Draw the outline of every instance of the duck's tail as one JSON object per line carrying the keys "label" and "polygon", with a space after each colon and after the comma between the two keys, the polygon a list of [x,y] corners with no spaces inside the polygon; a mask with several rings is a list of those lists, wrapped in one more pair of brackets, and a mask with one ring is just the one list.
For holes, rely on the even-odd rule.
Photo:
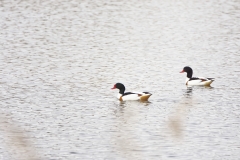
{"label": "duck's tail", "polygon": [[210,84],[216,79],[212,78],[208,78],[208,81],[206,81],[205,86],[210,86]]}
{"label": "duck's tail", "polygon": [[206,78],[209,80],[214,81],[216,79],[214,78]]}
{"label": "duck's tail", "polygon": [[148,101],[149,97],[153,94],[149,93],[145,93],[145,95],[142,95],[140,98],[141,101]]}

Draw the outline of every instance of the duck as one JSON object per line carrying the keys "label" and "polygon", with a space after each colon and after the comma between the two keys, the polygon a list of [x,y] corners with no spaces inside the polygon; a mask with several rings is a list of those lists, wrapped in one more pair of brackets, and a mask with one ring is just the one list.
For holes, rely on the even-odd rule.
{"label": "duck", "polygon": [[191,67],[187,66],[186,65],[180,73],[182,73],[186,72],[187,74],[187,76],[185,84],[188,85],[192,86],[196,85],[201,86],[210,86],[210,84],[216,79],[212,78],[198,77],[192,77],[193,73],[193,71]]}
{"label": "duck", "polygon": [[117,97],[119,100],[120,101],[138,100],[143,101],[148,101],[149,98],[152,94],[148,92],[125,92],[125,86],[121,83],[117,83],[110,89],[119,89],[119,95],[118,93]]}

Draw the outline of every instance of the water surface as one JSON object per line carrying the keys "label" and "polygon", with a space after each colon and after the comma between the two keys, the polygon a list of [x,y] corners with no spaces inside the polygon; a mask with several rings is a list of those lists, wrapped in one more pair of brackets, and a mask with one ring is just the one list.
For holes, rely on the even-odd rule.
{"label": "water surface", "polygon": [[[51,160],[60,159],[161,159],[166,160],[175,159],[179,160],[206,159],[226,159],[237,160],[240,156],[240,102],[239,98],[240,90],[240,57],[239,53],[240,43],[240,2],[236,0],[223,1],[219,0],[207,1],[188,0],[152,1],[83,1],[72,0],[68,1],[0,1],[0,38],[0,89],[1,117],[0,158],[4,160],[30,158]],[[121,103],[116,99],[117,91],[109,89],[117,82],[125,84],[127,91],[148,91],[153,94],[148,103],[134,102],[125,102]],[[195,76],[204,76],[217,78],[210,88],[200,87],[187,88],[184,84],[186,75],[179,73],[186,64],[193,68]]]}

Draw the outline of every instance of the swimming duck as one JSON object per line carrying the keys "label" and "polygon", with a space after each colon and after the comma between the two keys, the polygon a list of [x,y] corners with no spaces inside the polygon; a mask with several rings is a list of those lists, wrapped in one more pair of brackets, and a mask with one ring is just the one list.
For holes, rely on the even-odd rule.
{"label": "swimming duck", "polygon": [[193,73],[192,67],[191,69],[189,66],[185,66],[181,72],[179,73],[187,72],[187,76],[185,84],[188,85],[199,85],[206,86],[210,86],[210,85],[214,80],[214,78],[210,78],[198,77],[192,77]]}
{"label": "swimming duck", "polygon": [[119,95],[118,93],[117,97],[120,101],[135,100],[148,101],[148,99],[152,94],[148,92],[125,92],[125,86],[121,83],[116,83],[113,87],[112,89],[119,89]]}

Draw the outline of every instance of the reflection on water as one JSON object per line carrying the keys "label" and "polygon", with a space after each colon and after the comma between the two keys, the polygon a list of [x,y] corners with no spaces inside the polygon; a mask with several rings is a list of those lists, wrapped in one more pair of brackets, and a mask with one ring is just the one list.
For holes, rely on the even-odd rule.
{"label": "reflection on water", "polygon": [[117,148],[122,154],[124,158],[131,159],[138,159],[138,157],[142,157],[142,153],[140,152],[135,153],[132,151],[140,151],[142,150],[140,146],[138,141],[139,141],[138,137],[134,136],[136,135],[135,130],[137,127],[138,121],[140,121],[141,120],[138,114],[139,112],[138,108],[140,104],[134,102],[133,101],[133,105],[130,106],[132,107],[126,107],[128,106],[126,103],[122,102],[120,102],[119,109],[117,113],[116,112],[117,116],[116,122],[117,120],[116,126],[117,124],[117,129],[118,133],[112,137],[116,139]]}
{"label": "reflection on water", "polygon": [[186,91],[184,93],[182,98],[181,98],[179,103],[175,104],[176,106],[177,104],[175,112],[174,111],[173,115],[170,115],[169,120],[169,127],[172,131],[174,137],[179,138],[183,138],[184,126],[184,122],[187,116],[187,114],[190,110],[190,109],[193,105],[192,92],[193,88],[191,87],[187,87]]}
{"label": "reflection on water", "polygon": [[[4,144],[6,145],[8,151],[9,157],[10,155],[11,159],[27,159],[25,160],[29,159],[36,160],[40,159],[40,155],[38,154],[37,153],[35,147],[31,144],[30,139],[26,132],[22,130],[18,127],[16,126],[16,122],[14,122],[10,119],[5,116],[2,115],[4,115],[2,112],[0,119],[1,133],[3,136],[4,140]],[[3,154],[1,158],[2,160],[3,158]]]}
{"label": "reflection on water", "polygon": [[187,87],[186,93],[183,95],[186,97],[191,97],[192,95],[192,87]]}
{"label": "reflection on water", "polygon": [[[0,152],[4,160],[20,159],[18,154],[5,148],[6,143],[15,146],[15,142],[26,143],[29,147],[23,146],[24,150],[34,147],[43,160],[61,159],[165,159],[191,160],[196,159],[239,159],[240,155],[240,106],[239,91],[240,81],[239,29],[240,1],[235,0],[221,1],[216,0],[208,1],[187,0],[177,1],[153,1],[149,0],[143,1],[127,0],[119,1],[78,1],[74,0],[66,1],[0,1],[0,44],[0,95],[1,113],[11,113],[11,120],[23,131],[13,137],[9,134],[0,137]],[[113,92],[109,88],[116,82],[121,82],[127,86],[127,91],[148,91],[153,94],[147,103],[125,102],[119,104]],[[194,75],[216,78],[212,88],[200,87],[185,88],[185,78],[177,72],[186,64],[194,68]],[[12,133],[12,129],[5,128],[7,133]],[[24,137],[24,142],[19,142],[20,137]],[[35,151],[29,153],[34,157]],[[25,142],[25,132],[28,137]],[[21,148],[18,153],[23,153]]]}

